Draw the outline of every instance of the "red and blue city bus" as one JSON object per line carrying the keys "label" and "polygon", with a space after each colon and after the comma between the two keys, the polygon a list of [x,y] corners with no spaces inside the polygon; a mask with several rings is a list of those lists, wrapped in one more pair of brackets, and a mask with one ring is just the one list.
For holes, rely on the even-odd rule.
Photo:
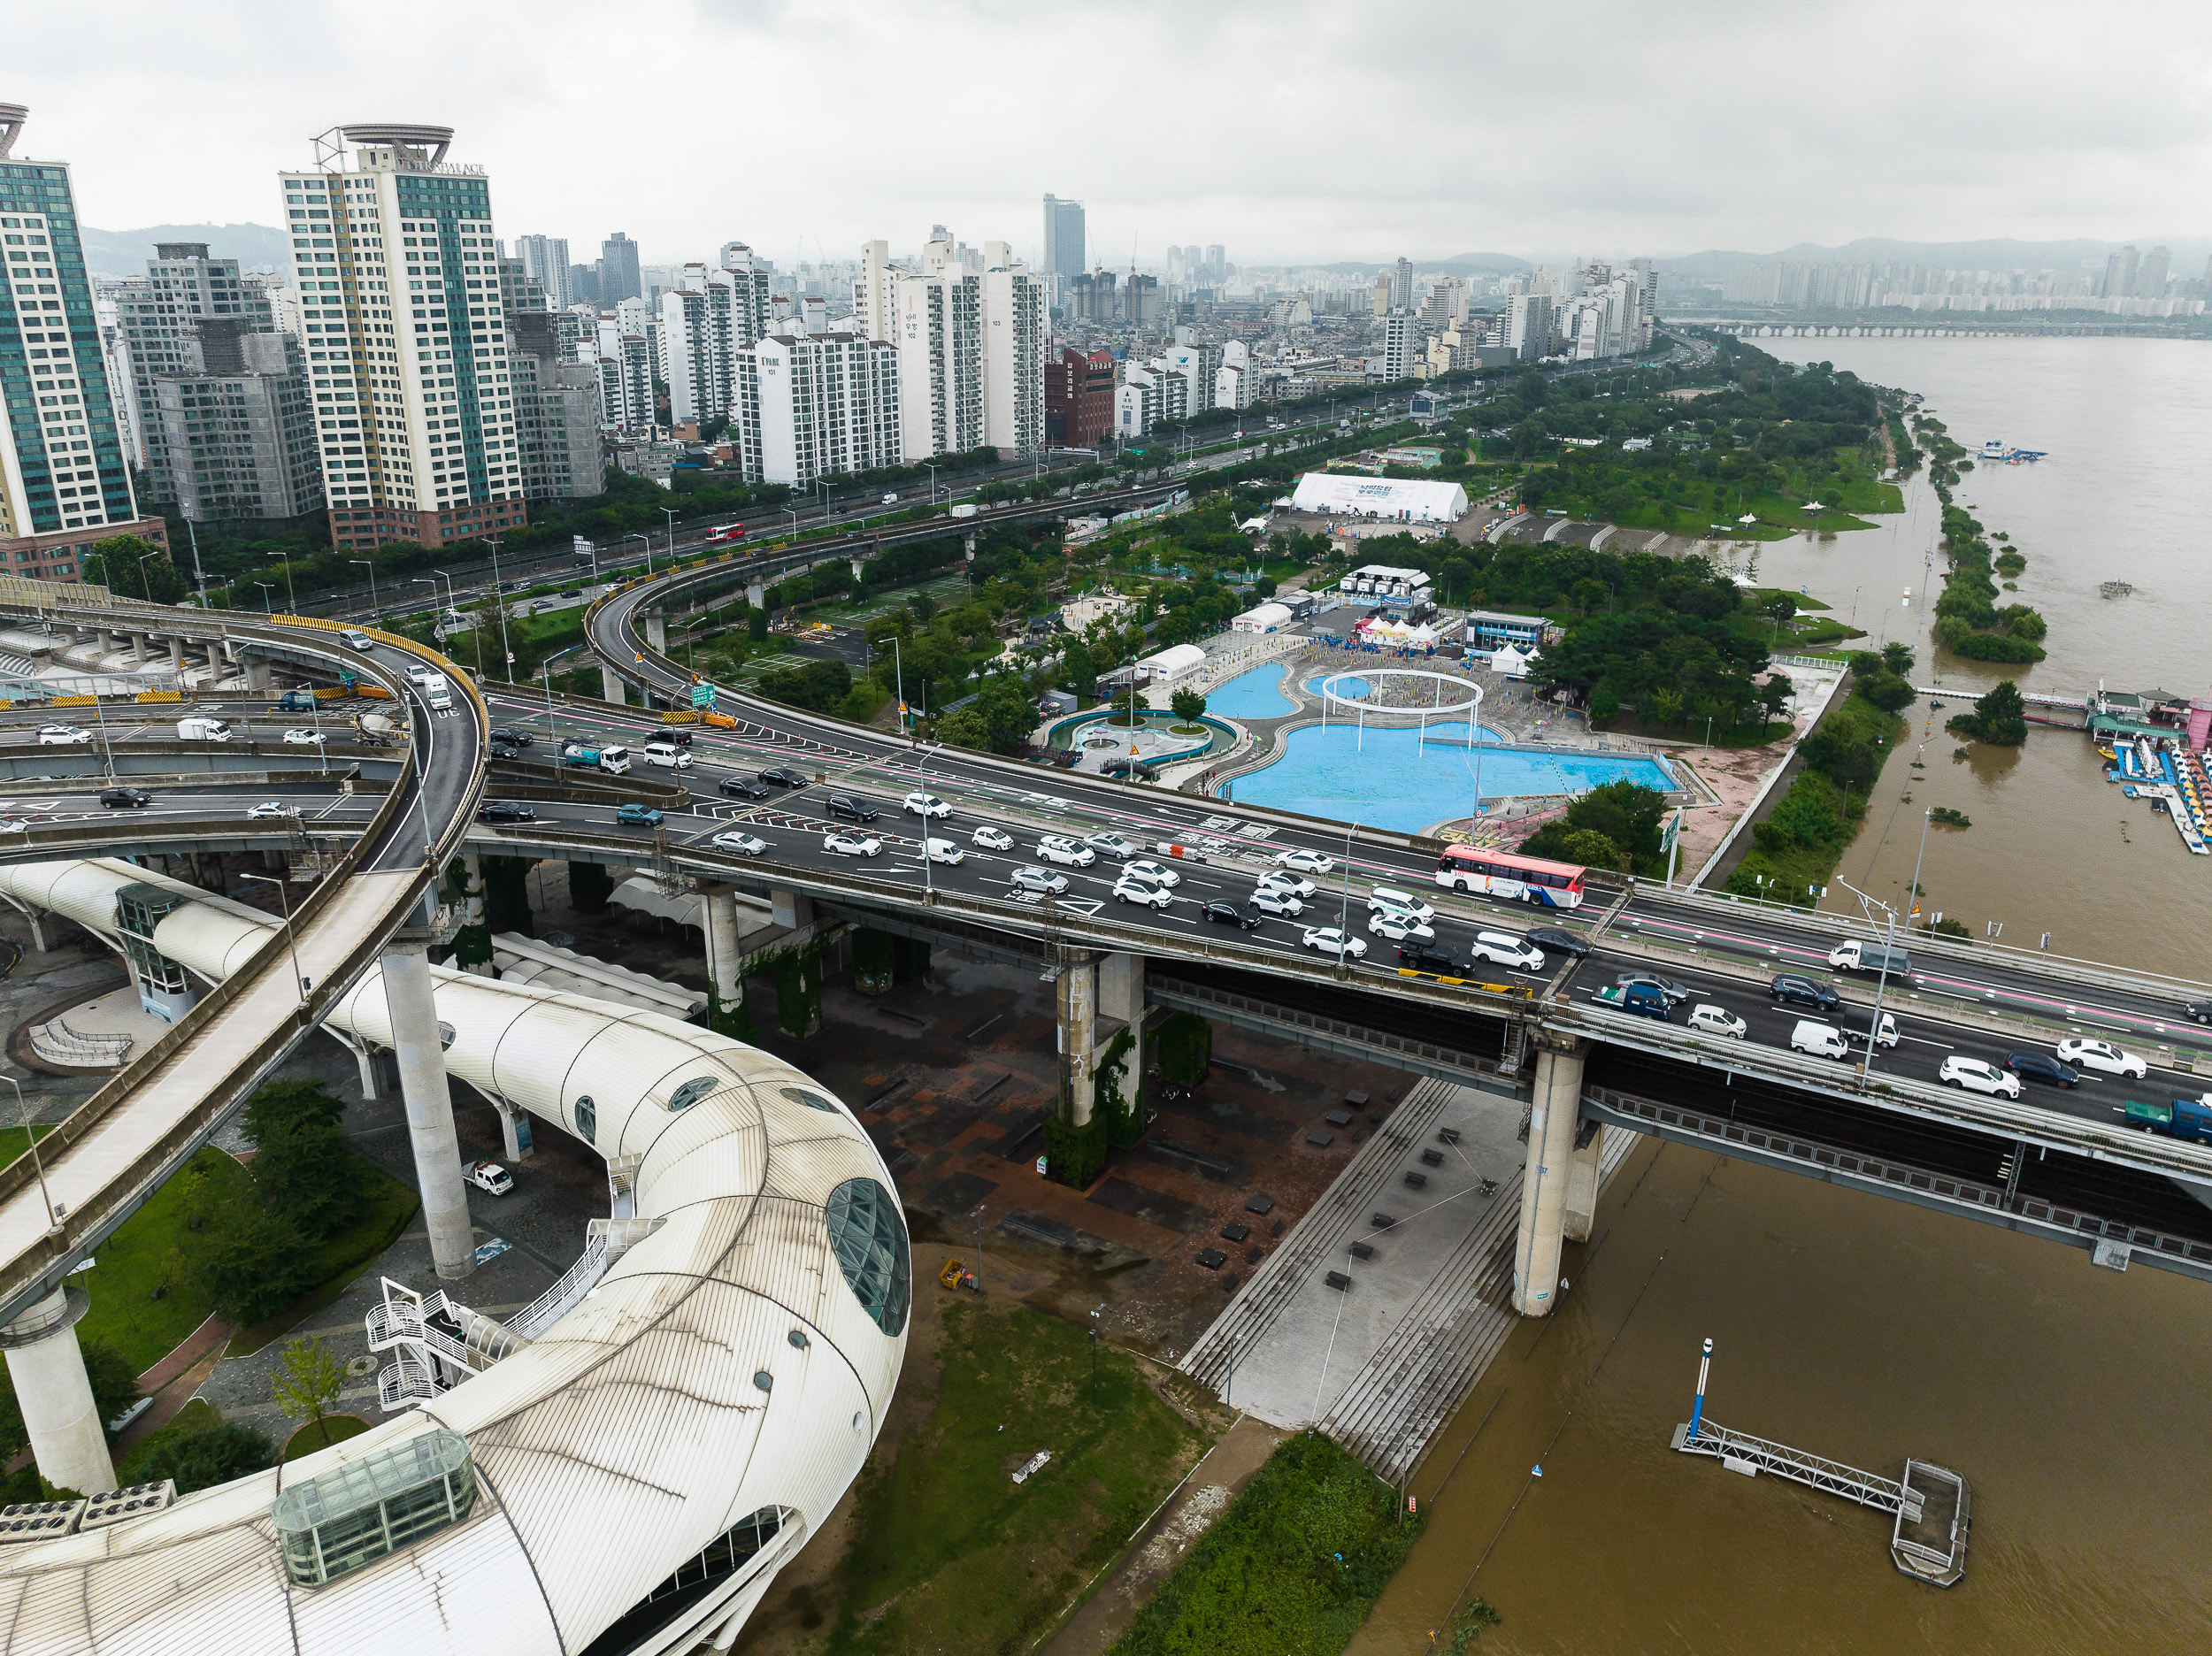
{"label": "red and blue city bus", "polygon": [[1435,876],[1436,883],[1446,888],[1521,901],[1546,908],[1575,908],[1583,903],[1585,867],[1465,846],[1451,846],[1443,850]]}
{"label": "red and blue city bus", "polygon": [[710,547],[732,544],[741,540],[744,533],[744,525],[740,522],[710,528],[704,536],[704,544]]}

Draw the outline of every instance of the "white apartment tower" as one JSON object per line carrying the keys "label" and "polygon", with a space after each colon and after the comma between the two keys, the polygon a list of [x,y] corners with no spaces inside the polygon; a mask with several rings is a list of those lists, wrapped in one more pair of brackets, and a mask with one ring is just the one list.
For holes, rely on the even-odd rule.
{"label": "white apartment tower", "polygon": [[739,353],[736,365],[740,435],[746,480],[810,490],[818,478],[892,466],[901,462],[899,376],[900,353],[896,346],[847,333],[815,334],[772,334]]}
{"label": "white apartment tower", "polygon": [[1025,264],[1012,260],[1006,242],[988,240],[984,244],[985,272],[981,276],[985,441],[998,448],[1002,458],[1028,457],[1039,450],[1046,441],[1044,402],[1045,363],[1048,341],[1048,307],[1045,284],[1031,274]]}
{"label": "white apartment tower", "polygon": [[730,412],[737,343],[733,326],[734,281],[726,271],[709,272],[702,263],[685,265],[677,288],[663,295],[660,305],[660,329],[665,380],[669,388],[672,422],[687,424],[725,417]]}
{"label": "white apartment tower", "polygon": [[951,242],[931,242],[925,264],[935,263],[936,270],[919,275],[899,272],[893,291],[895,342],[899,354],[900,427],[902,458],[910,464],[972,449],[987,441],[983,394],[983,277],[964,272],[951,258]]}
{"label": "white apartment tower", "polygon": [[334,129],[317,140],[317,166],[281,176],[334,544],[371,548],[399,539],[434,547],[520,525],[526,518],[488,183],[480,167],[447,162],[450,127],[368,122]]}
{"label": "white apartment tower", "polygon": [[516,238],[516,254],[522,264],[525,274],[537,281],[546,295],[547,308],[555,310],[565,310],[572,302],[569,247],[566,239],[538,234],[527,234]]}

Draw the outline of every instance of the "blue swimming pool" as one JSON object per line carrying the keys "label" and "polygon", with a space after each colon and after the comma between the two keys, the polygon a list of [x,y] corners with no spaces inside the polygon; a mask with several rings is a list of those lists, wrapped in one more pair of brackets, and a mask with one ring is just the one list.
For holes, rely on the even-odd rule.
{"label": "blue swimming pool", "polygon": [[1281,685],[1286,668],[1282,663],[1272,663],[1253,668],[1207,694],[1207,712],[1225,717],[1261,719],[1283,717],[1294,711],[1294,705],[1282,692]]}
{"label": "blue swimming pool", "polygon": [[[1402,832],[1417,832],[1448,817],[1467,816],[1474,793],[1474,752],[1435,740],[1422,742],[1417,730],[1369,730],[1363,740],[1356,726],[1333,724],[1325,731],[1317,726],[1293,732],[1284,756],[1263,770],[1233,781],[1225,795],[1233,801],[1281,809]],[[1485,748],[1481,753],[1481,791],[1486,797],[1578,793],[1623,779],[1663,791],[1676,785],[1661,763],[1648,757]],[[1450,733],[1463,738],[1464,724]]]}
{"label": "blue swimming pool", "polygon": [[[1372,686],[1365,679],[1355,676],[1341,678],[1333,686],[1333,693],[1340,700],[1356,700],[1366,696],[1371,691]],[[1332,675],[1321,673],[1305,681],[1304,689],[1317,696],[1321,694],[1322,686]]]}

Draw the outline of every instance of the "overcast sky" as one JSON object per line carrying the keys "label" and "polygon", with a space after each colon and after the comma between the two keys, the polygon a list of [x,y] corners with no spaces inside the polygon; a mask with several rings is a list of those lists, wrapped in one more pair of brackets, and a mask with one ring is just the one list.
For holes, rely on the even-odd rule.
{"label": "overcast sky", "polygon": [[341,121],[404,119],[454,126],[453,159],[486,166],[501,233],[565,234],[580,261],[611,230],[627,230],[652,263],[708,256],[723,240],[748,240],[780,263],[879,235],[909,250],[941,219],[972,243],[996,236],[1034,252],[1043,191],[1087,201],[1094,262],[1157,261],[1167,243],[1222,242],[1238,264],[1509,252],[1529,257],[1760,250],[1860,237],[2200,240],[2212,186],[2212,8],[2140,0],[2111,15],[2078,4],[1474,4],[1474,0],[641,0],[636,4],[271,0],[94,7],[0,0],[0,97],[32,108],[20,153],[73,161],[85,221],[111,230],[168,222],[279,221],[274,172],[311,163],[311,135]]}

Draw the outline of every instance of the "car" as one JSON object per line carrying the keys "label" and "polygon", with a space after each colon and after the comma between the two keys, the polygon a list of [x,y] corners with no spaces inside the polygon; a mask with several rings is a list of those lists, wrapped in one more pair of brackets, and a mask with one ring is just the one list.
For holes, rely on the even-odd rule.
{"label": "car", "polygon": [[2190,1000],[2181,1003],[2181,1012],[2184,1016],[2200,1024],[2212,1024],[2212,1000]]}
{"label": "car", "polygon": [[1240,906],[1231,901],[1217,900],[1206,902],[1201,908],[1201,918],[1207,923],[1233,925],[1248,931],[1256,929],[1263,923],[1264,916],[1254,908]]}
{"label": "car", "polygon": [[739,776],[732,776],[721,778],[718,784],[718,791],[725,795],[757,801],[771,797],[770,789],[756,779]]}
{"label": "car", "polygon": [[1425,923],[1433,921],[1435,912],[1430,905],[1417,896],[1401,890],[1379,886],[1371,888],[1366,903],[1371,911],[1386,908],[1409,914]]}
{"label": "car", "polygon": [[710,842],[714,847],[747,855],[759,855],[769,848],[768,843],[754,835],[741,830],[729,830],[714,835]]}
{"label": "car", "polygon": [[296,815],[298,809],[272,801],[252,806],[246,814],[247,820],[277,819]]}
{"label": "car", "polygon": [[2034,1051],[2019,1051],[2008,1055],[2004,1067],[2024,1078],[2071,1089],[2078,1086],[2081,1077],[2078,1071],[2055,1059]]}
{"label": "car", "polygon": [[1942,1084],[1973,1092],[2016,1100],[2020,1096],[2021,1082],[2018,1076],[1978,1059],[1954,1054],[1947,1056],[1939,1068],[1939,1079]]}
{"label": "car", "polygon": [[349,647],[357,651],[365,651],[373,647],[373,641],[368,634],[357,629],[342,628],[339,635]]}
{"label": "car", "polygon": [[1308,928],[1302,936],[1302,945],[1308,948],[1333,954],[1341,959],[1363,959],[1368,951],[1365,940],[1335,927]]}
{"label": "car", "polygon": [[1141,845],[1118,833],[1109,832],[1096,832],[1086,836],[1082,843],[1099,854],[1118,859],[1128,859],[1143,848]]}
{"label": "car", "polygon": [[1746,1020],[1721,1007],[1711,1003],[1700,1003],[1687,1015],[1686,1023],[1691,1029],[1731,1039],[1744,1039],[1747,1033],[1747,1024]]}
{"label": "car", "polygon": [[616,820],[619,825],[659,827],[664,818],[662,810],[634,802],[626,802],[617,807]]}
{"label": "car", "polygon": [[1401,966],[1450,976],[1464,976],[1466,969],[1447,948],[1432,940],[1409,938],[1400,944],[1397,953]]}
{"label": "car", "polygon": [[1093,865],[1098,858],[1095,851],[1064,836],[1046,836],[1039,841],[1038,855],[1046,861],[1064,865],[1087,867]]}
{"label": "car", "polygon": [[27,832],[30,825],[28,820],[22,818],[0,818],[0,835],[7,835]]}
{"label": "car", "polygon": [[925,819],[949,816],[952,809],[948,803],[926,793],[917,792],[905,796],[902,807],[903,814],[922,816]]}
{"label": "car", "polygon": [[125,786],[114,786],[101,790],[99,801],[103,807],[110,809],[141,809],[150,803],[150,794],[144,790]]}
{"label": "car", "polygon": [[807,779],[787,767],[777,766],[765,768],[757,772],[757,779],[764,784],[796,788],[807,786]]}
{"label": "car", "polygon": [[856,834],[842,831],[833,831],[825,834],[821,847],[832,855],[872,858],[881,854],[882,841],[872,835]]}
{"label": "car", "polygon": [[1010,877],[1010,883],[1018,888],[1051,894],[1057,894],[1068,891],[1068,882],[1065,877],[1051,870],[1032,865],[1015,868]]}
{"label": "car", "polygon": [[1284,917],[1296,916],[1302,913],[1303,904],[1298,897],[1287,891],[1268,886],[1261,886],[1256,890],[1249,901],[1251,906],[1263,914]]}
{"label": "car", "polygon": [[2147,1075],[2147,1063],[2142,1057],[2124,1051],[2107,1042],[2088,1038],[2069,1037],[2056,1042],[2055,1051],[2059,1060],[2083,1069],[2127,1077],[2142,1077]]}
{"label": "car", "polygon": [[1179,885],[1181,878],[1176,871],[1156,861],[1140,860],[1127,862],[1122,870],[1123,876],[1139,878],[1155,885],[1171,889]]}
{"label": "car", "polygon": [[694,732],[689,728],[679,725],[667,727],[662,731],[657,740],[666,741],[685,748],[690,748],[694,742]]}
{"label": "car", "polygon": [[513,726],[499,726],[491,730],[489,736],[492,740],[505,743],[518,748],[526,748],[534,745],[534,739],[529,733]]}
{"label": "car", "polygon": [[1407,914],[1391,909],[1381,909],[1370,913],[1367,930],[1372,934],[1395,942],[1409,939],[1432,940],[1435,935],[1432,927]]}
{"label": "car", "polygon": [[1317,889],[1312,881],[1286,870],[1275,870],[1263,874],[1256,882],[1259,888],[1272,889],[1302,899],[1313,896]]}
{"label": "car", "polygon": [[1334,866],[1333,859],[1325,853],[1304,847],[1293,847],[1277,853],[1273,860],[1279,868],[1304,874],[1326,875]]}
{"label": "car", "polygon": [[284,743],[289,745],[322,745],[326,739],[319,730],[296,727],[285,729],[282,738]]}
{"label": "car", "polygon": [[[519,758],[521,750],[506,741],[495,739],[488,742],[488,754],[493,760],[514,760]],[[380,736],[373,740],[365,735],[362,739],[363,745],[380,746],[388,745]]]}
{"label": "car", "polygon": [[534,811],[526,805],[510,801],[487,801],[480,804],[476,815],[479,821],[525,823],[535,820]]}
{"label": "car", "polygon": [[948,839],[930,837],[925,839],[923,847],[926,859],[930,862],[949,865],[957,865],[964,860],[964,853],[956,842]]}
{"label": "car", "polygon": [[1170,893],[1164,889],[1139,879],[1125,878],[1117,881],[1112,894],[1116,901],[1125,903],[1135,903],[1163,910],[1171,907],[1173,900]]}
{"label": "car", "polygon": [[39,726],[36,738],[37,745],[88,745],[93,740],[91,731],[66,724],[49,724]]}
{"label": "car", "polygon": [[864,824],[876,820],[879,813],[871,802],[852,794],[840,793],[829,794],[827,801],[829,810],[833,816],[857,823]]}
{"label": "car", "polygon": [[1823,1011],[1833,1009],[1841,1004],[1839,996],[1830,987],[1802,977],[1786,974],[1772,978],[1770,991],[1771,999],[1778,1002],[1809,1006]]}
{"label": "car", "polygon": [[1525,971],[1541,970],[1545,964],[1545,955],[1540,948],[1513,933],[1486,930],[1478,932],[1470,947],[1471,959],[1504,965],[1509,969]]}
{"label": "car", "polygon": [[1588,942],[1578,935],[1558,927],[1540,925],[1528,928],[1525,934],[1528,941],[1548,952],[1557,952],[1578,959],[1586,957],[1591,950]]}
{"label": "car", "polygon": [[687,749],[664,737],[647,742],[641,751],[646,762],[663,768],[687,769],[694,766],[695,759]]}
{"label": "car", "polygon": [[1616,986],[1624,987],[1632,984],[1642,984],[1656,989],[1672,1007],[1690,999],[1690,992],[1686,986],[1648,972],[1631,972],[1618,975],[1615,980]]}
{"label": "car", "polygon": [[1003,830],[987,824],[977,826],[971,835],[971,844],[984,849],[996,851],[1012,850],[1015,842],[1012,836]]}
{"label": "car", "polygon": [[512,1177],[498,1163],[487,1161],[472,1161],[464,1165],[462,1171],[465,1182],[495,1195],[503,1195],[511,1192],[513,1187]]}

